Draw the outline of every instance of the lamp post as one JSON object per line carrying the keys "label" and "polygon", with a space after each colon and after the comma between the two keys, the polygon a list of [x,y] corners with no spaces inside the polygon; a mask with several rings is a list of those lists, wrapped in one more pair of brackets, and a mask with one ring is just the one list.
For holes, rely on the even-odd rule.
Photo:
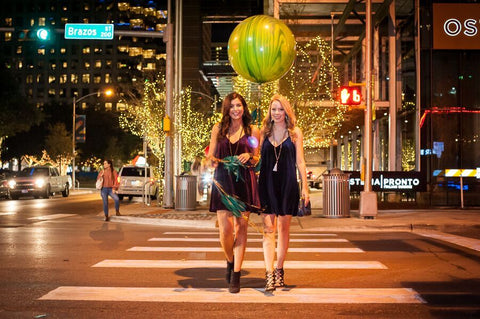
{"label": "lamp post", "polygon": [[72,130],[72,185],[72,189],[75,190],[76,181],[75,174],[75,158],[76,156],[75,149],[76,135],[75,137],[76,126],[75,128],[76,120],[76,103],[90,96],[95,95],[104,94],[107,96],[109,96],[113,94],[113,90],[107,89],[109,90],[94,92],[83,96],[78,99],[77,100],[75,95],[73,98],[73,109]]}

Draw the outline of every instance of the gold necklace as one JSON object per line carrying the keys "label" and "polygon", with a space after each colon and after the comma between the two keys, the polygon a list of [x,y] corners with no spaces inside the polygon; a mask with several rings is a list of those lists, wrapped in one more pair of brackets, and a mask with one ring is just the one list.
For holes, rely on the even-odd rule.
{"label": "gold necklace", "polygon": [[[273,169],[274,172],[277,172],[277,168],[279,159],[281,154],[282,149],[283,141],[285,137],[287,130],[285,130],[280,143],[280,147],[278,155],[277,156],[276,145],[273,145],[274,152],[275,158],[276,161],[274,166]],[[272,137],[274,141],[275,144],[277,144],[277,142],[275,138],[274,131],[273,129],[272,132]]]}
{"label": "gold necklace", "polygon": [[238,148],[240,143],[239,142],[240,139],[242,135],[244,128],[243,130],[243,125],[242,128],[240,131],[239,138],[238,136],[236,148],[235,151],[235,153],[232,153],[231,143],[230,138],[233,136],[229,134],[227,137],[228,139],[228,143],[231,157],[237,154]]}

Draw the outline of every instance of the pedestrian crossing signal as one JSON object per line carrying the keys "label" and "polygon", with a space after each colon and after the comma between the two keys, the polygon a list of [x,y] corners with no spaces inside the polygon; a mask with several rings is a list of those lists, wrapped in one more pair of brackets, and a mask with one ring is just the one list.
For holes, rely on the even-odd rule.
{"label": "pedestrian crossing signal", "polygon": [[342,86],[340,87],[339,96],[340,104],[345,105],[360,105],[362,101],[362,99],[361,88],[357,86]]}

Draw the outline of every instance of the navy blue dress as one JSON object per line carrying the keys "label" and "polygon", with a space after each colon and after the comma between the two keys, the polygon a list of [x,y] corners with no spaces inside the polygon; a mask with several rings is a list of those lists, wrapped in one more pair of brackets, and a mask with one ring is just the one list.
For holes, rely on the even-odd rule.
{"label": "navy blue dress", "polygon": [[[300,195],[299,190],[299,185],[297,180],[296,157],[296,151],[295,146],[290,137],[289,137],[282,142],[282,148],[277,166],[277,171],[273,171],[276,161],[274,147],[267,137],[264,141],[261,150],[261,164],[259,180],[259,192],[261,204],[265,214],[274,214],[283,216],[288,215],[296,216],[298,211],[299,199]],[[280,145],[276,147],[277,156],[280,151]]]}
{"label": "navy blue dress", "polygon": [[[227,194],[236,196],[247,205],[247,211],[252,212],[258,212],[260,208],[260,203],[258,193],[258,187],[257,178],[253,167],[240,168],[240,174],[241,178],[237,181],[236,176],[232,175],[223,167],[223,163],[219,163],[217,168],[215,169],[214,178],[221,186]],[[214,155],[217,158],[222,159],[228,156],[235,155],[239,155],[243,153],[253,153],[253,149],[248,142],[248,136],[244,134],[236,143],[232,143],[226,137],[218,141],[216,151]],[[221,201],[220,192],[213,183],[209,212],[215,212],[218,210],[226,210],[225,206]]]}

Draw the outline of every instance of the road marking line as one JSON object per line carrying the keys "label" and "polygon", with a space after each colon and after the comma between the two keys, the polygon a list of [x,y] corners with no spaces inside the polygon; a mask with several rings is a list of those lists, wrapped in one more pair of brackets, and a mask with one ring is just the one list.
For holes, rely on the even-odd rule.
{"label": "road marking line", "polygon": [[2,212],[1,214],[0,212],[0,216],[9,215],[14,215],[17,213],[15,212]]}
{"label": "road marking line", "polygon": [[[127,249],[127,251],[140,251],[147,252],[151,251],[162,252],[223,252],[223,249],[220,247],[150,247],[138,246]],[[358,248],[289,248],[289,252],[322,253],[363,253],[364,251]],[[248,252],[263,252],[263,248],[259,247],[247,247],[246,250]]]}
{"label": "road marking line", "polygon": [[480,240],[472,238],[454,235],[436,231],[413,231],[417,234],[426,237],[432,238],[451,243],[464,247],[477,251],[480,251]]}
{"label": "road marking line", "polygon": [[[164,242],[168,242],[172,241],[181,242],[219,242],[219,238],[194,238],[196,237],[183,238],[179,237],[171,238],[165,237],[167,238],[152,238],[147,241]],[[349,241],[345,239],[334,238],[322,239],[316,239],[304,238],[300,239],[290,239],[290,242],[345,242]],[[261,242],[264,240],[261,238],[251,238],[246,241],[251,242]]]}
{"label": "road marking line", "polygon": [[303,304],[309,303],[314,304],[339,303],[339,304],[354,303],[362,304],[377,303],[391,304],[410,303],[414,304],[427,303],[413,289],[407,288],[353,288],[349,289],[337,288],[304,289],[300,288],[284,289],[279,289],[271,294],[265,294],[264,289],[242,288],[239,294],[230,294],[226,288],[158,288],[134,287],[81,287],[64,286],[56,288],[38,299],[41,300],[100,301],[125,301],[148,302],[181,302],[214,303],[277,303],[290,304],[294,303]]}
{"label": "road marking line", "polygon": [[[162,234],[167,235],[217,235],[218,237],[218,232],[175,232],[169,231],[171,232],[165,232]],[[291,233],[290,236],[292,237],[299,236],[297,237],[312,236],[318,236],[322,237],[337,236],[337,234],[327,233]],[[249,231],[248,236],[254,236],[252,235],[263,236],[257,232],[250,232]]]}
{"label": "road marking line", "polygon": [[[93,267],[112,267],[129,268],[223,268],[225,267],[225,261],[213,260],[104,260],[92,266]],[[386,266],[379,262],[375,261],[285,261],[285,268],[290,269],[388,269]],[[264,269],[265,267],[264,261],[252,261],[244,261],[242,267],[246,269]]]}
{"label": "road marking line", "polygon": [[62,218],[75,216],[78,214],[53,214],[51,215],[46,215],[34,217],[27,218],[29,219],[34,220],[50,220]]}

